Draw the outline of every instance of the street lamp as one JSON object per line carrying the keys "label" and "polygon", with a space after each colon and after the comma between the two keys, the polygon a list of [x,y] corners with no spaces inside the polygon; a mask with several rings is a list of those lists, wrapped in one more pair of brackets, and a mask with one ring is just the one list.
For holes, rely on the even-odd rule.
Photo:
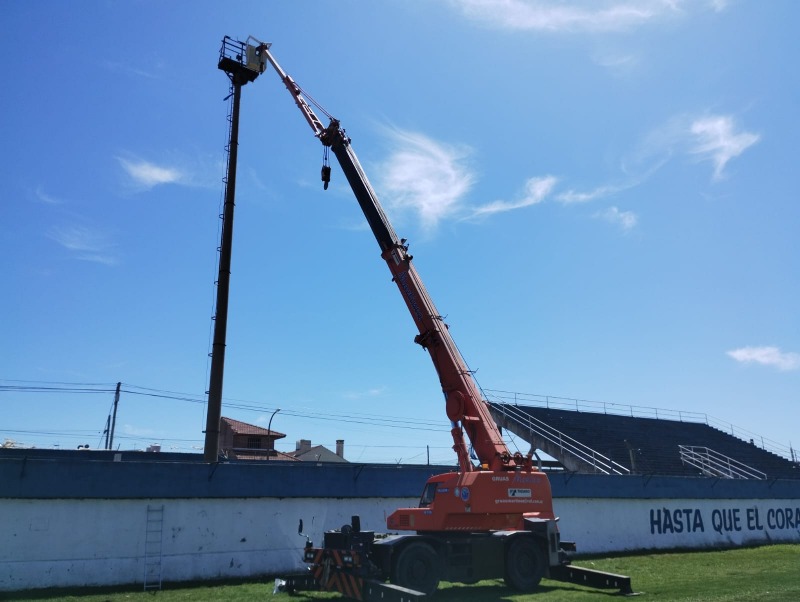
{"label": "street lamp", "polygon": [[270,441],[271,445],[267,455],[267,461],[270,459],[271,453],[274,449],[274,438],[271,437],[271,429],[272,419],[274,418],[275,414],[279,412],[281,408],[277,408],[272,414],[269,420],[268,429],[267,429],[270,434]]}

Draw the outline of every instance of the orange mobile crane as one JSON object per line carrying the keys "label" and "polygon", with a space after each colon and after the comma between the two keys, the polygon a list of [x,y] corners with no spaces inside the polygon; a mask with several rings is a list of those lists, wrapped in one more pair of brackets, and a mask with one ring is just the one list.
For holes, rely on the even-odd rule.
{"label": "orange mobile crane", "polygon": [[[548,477],[533,466],[532,454],[510,453],[469,370],[415,268],[405,239],[397,237],[339,121],[326,113],[331,122],[325,127],[311,108],[311,98],[286,74],[270,52],[270,44],[259,43],[255,48],[261,71],[272,65],[325,150],[321,177],[326,189],[332,172],[327,160],[328,148],[335,155],[373,232],[383,257],[419,331],[413,340],[429,352],[441,383],[459,467],[458,472],[435,475],[427,481],[418,507],[397,509],[387,518],[387,529],[410,533],[383,535],[361,530],[358,516],[342,529],[325,533],[323,546],[317,549],[308,541],[303,559],[311,565],[308,580],[321,589],[338,591],[354,599],[407,599],[433,593],[441,580],[467,582],[503,577],[510,586],[523,591],[534,590],[543,576],[631,592],[629,578],[571,567],[565,556],[575,545],[560,541]],[[479,462],[477,466],[472,462],[466,438]],[[242,55],[253,55],[252,48]]]}

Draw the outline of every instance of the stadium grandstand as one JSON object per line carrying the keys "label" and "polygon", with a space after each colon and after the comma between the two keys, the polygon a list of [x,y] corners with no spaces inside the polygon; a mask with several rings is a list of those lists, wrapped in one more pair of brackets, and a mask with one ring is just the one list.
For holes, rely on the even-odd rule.
{"label": "stadium grandstand", "polygon": [[542,466],[579,473],[696,476],[741,479],[800,479],[800,467],[795,450],[729,425],[701,413],[672,411],[646,407],[528,395],[488,390],[487,395],[493,416],[501,427],[554,459]]}

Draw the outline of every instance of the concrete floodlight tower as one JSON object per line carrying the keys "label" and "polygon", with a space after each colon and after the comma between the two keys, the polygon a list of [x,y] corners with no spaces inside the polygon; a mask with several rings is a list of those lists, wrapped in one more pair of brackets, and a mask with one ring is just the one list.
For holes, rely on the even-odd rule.
{"label": "concrete floodlight tower", "polygon": [[231,82],[233,102],[229,117],[230,123],[226,185],[221,236],[213,342],[212,346],[206,429],[205,434],[204,459],[208,463],[218,462],[221,412],[230,276],[237,160],[240,100],[242,86],[255,80],[266,69],[266,58],[263,52],[269,46],[251,37],[244,42],[225,36],[221,46],[218,68],[227,74]]}

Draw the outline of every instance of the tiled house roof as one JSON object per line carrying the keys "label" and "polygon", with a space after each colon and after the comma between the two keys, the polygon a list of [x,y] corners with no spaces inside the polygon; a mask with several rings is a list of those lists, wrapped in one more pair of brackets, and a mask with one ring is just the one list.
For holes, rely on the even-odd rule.
{"label": "tiled house roof", "polygon": [[229,459],[267,460],[271,458],[282,459],[295,459],[275,450],[275,440],[285,437],[287,435],[226,417],[222,417],[220,423],[220,432],[219,445],[222,452]]}
{"label": "tiled house roof", "polygon": [[277,439],[283,438],[287,435],[276,431],[273,431],[226,417],[222,417],[221,421],[229,426],[234,435],[247,435],[268,436]]}

